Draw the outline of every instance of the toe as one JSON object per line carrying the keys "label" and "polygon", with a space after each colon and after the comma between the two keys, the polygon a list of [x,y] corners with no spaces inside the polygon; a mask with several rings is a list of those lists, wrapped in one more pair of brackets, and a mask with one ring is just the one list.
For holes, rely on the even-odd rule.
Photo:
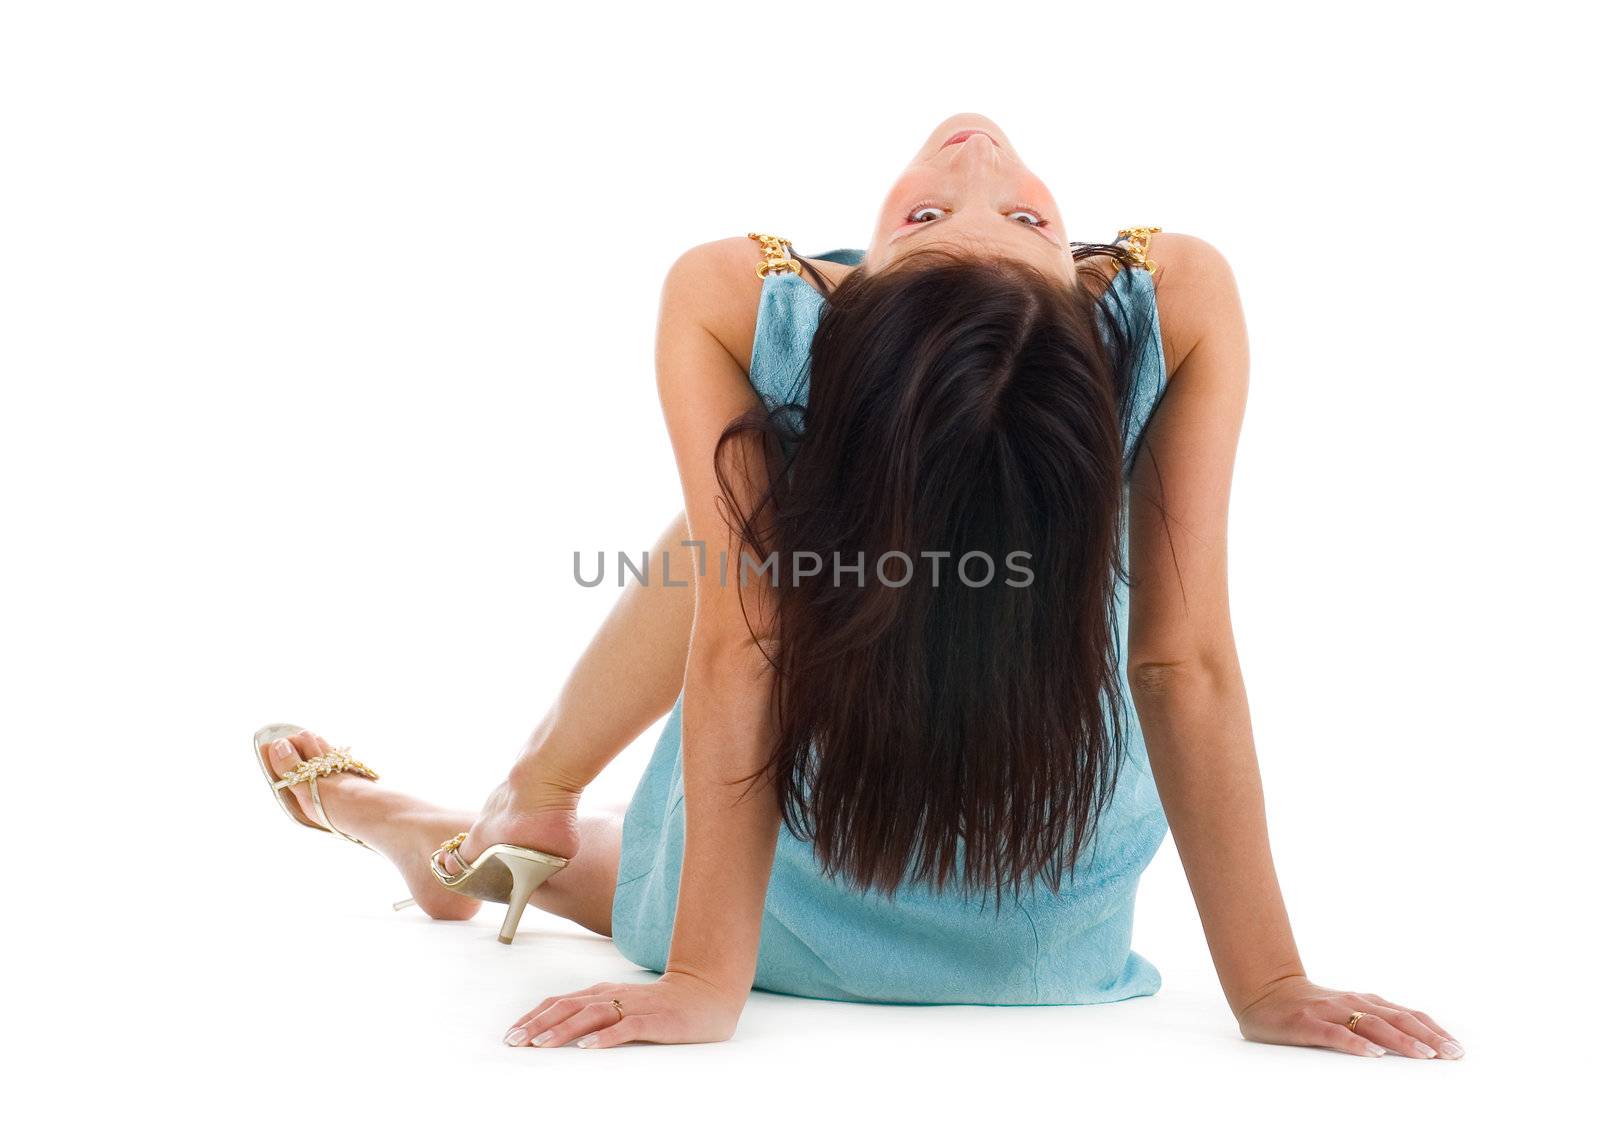
{"label": "toe", "polygon": [[292,770],[302,762],[302,757],[290,739],[285,738],[273,741],[266,746],[268,761],[275,775],[280,779],[288,772]]}
{"label": "toe", "polygon": [[315,733],[306,730],[302,730],[288,738],[301,758],[309,760],[333,752],[332,748],[325,740]]}
{"label": "toe", "polygon": [[455,860],[457,856],[466,859],[476,857],[476,850],[473,844],[473,835],[471,831],[463,841],[454,854],[447,852],[441,856],[440,863],[446,873],[454,876],[462,872],[462,868]]}
{"label": "toe", "polygon": [[[280,738],[269,743],[264,746],[268,764],[275,778],[281,779],[304,761],[292,738]],[[307,811],[306,789],[305,785],[282,789],[305,818],[315,823]]]}

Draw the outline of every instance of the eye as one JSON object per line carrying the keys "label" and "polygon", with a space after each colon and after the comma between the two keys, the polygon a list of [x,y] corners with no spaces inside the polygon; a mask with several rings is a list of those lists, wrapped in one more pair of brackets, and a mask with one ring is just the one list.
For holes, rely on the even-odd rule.
{"label": "eye", "polygon": [[908,215],[908,223],[926,223],[945,217],[945,209],[930,205],[924,205],[916,208]]}
{"label": "eye", "polygon": [[1041,227],[1046,226],[1047,222],[1038,212],[1028,209],[1015,209],[1006,213],[1006,219],[1013,219],[1026,225]]}

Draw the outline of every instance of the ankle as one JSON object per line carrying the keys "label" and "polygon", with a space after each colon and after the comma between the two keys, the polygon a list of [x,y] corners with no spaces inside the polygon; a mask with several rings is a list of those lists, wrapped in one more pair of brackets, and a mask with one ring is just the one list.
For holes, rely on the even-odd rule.
{"label": "ankle", "polygon": [[518,808],[533,811],[549,810],[566,811],[575,810],[587,782],[566,766],[561,755],[548,744],[528,749],[511,768],[505,787],[515,799]]}
{"label": "ankle", "polygon": [[505,785],[515,810],[531,814],[546,812],[571,812],[577,809],[583,791],[537,775],[513,772]]}

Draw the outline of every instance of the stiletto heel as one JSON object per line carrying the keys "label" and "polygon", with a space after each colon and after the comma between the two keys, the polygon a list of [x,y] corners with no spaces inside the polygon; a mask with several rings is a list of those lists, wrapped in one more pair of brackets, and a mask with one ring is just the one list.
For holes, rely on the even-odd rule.
{"label": "stiletto heel", "polygon": [[511,944],[530,896],[534,891],[552,871],[548,866],[522,858],[507,856],[501,859],[512,872],[513,883],[504,918],[498,936],[499,942]]}
{"label": "stiletto heel", "polygon": [[[498,938],[502,942],[510,945],[531,894],[552,875],[568,864],[569,859],[512,844],[495,844],[490,846],[470,865],[459,856],[459,848],[466,838],[466,832],[462,832],[442,845],[430,858],[430,865],[436,879],[447,888],[479,900],[508,905]],[[450,874],[443,868],[442,858],[449,856],[458,867],[458,873]]]}

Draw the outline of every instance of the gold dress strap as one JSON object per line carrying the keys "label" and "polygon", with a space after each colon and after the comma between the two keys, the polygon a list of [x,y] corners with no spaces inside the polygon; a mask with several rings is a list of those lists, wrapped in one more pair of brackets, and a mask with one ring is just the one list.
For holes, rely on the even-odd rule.
{"label": "gold dress strap", "polygon": [[1158,265],[1148,258],[1148,245],[1150,236],[1161,231],[1160,227],[1145,226],[1120,229],[1118,233],[1118,240],[1127,239],[1126,248],[1129,260],[1134,265],[1153,272]]}
{"label": "gold dress strap", "polygon": [[772,271],[786,271],[801,275],[801,267],[788,253],[789,241],[770,234],[748,233],[747,237],[760,243],[763,259],[756,269],[757,277],[764,279]]}

